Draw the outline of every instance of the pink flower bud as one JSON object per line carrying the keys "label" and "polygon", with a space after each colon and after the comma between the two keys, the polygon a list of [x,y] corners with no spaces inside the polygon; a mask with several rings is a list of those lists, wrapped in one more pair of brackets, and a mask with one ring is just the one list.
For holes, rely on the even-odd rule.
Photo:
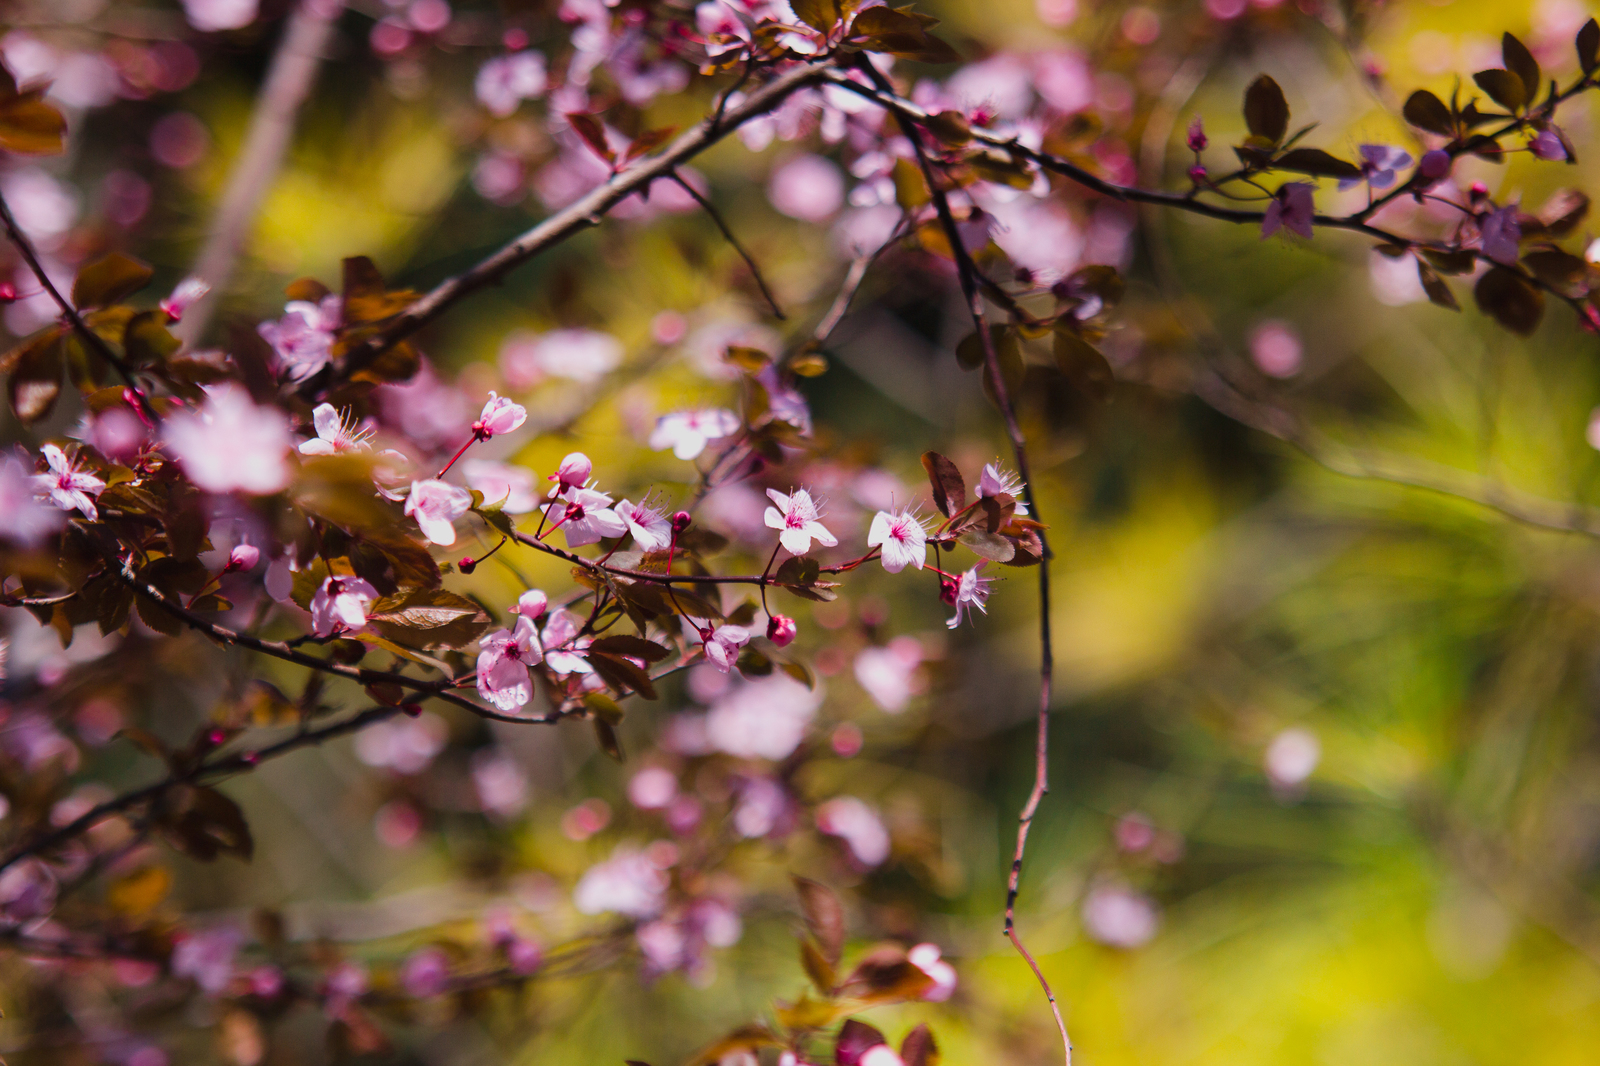
{"label": "pink flower bud", "polygon": [[1188,175],[1192,182],[1196,184],[1205,184],[1207,180],[1207,169],[1202,165],[1196,164],[1188,169]]}
{"label": "pink flower bud", "polygon": [[260,553],[259,547],[242,542],[231,550],[224,572],[247,571],[251,570],[259,563]]}
{"label": "pink flower bud", "polygon": [[675,534],[680,534],[687,530],[692,523],[692,516],[686,511],[679,511],[672,516],[672,528]]}
{"label": "pink flower bud", "polygon": [[1487,199],[1489,194],[1489,190],[1485,183],[1479,181],[1472,184],[1469,190],[1469,198],[1472,203],[1476,204]]}
{"label": "pink flower bud", "polygon": [[797,624],[793,618],[783,615],[774,615],[769,618],[766,635],[769,640],[778,647],[787,647],[797,636]]}
{"label": "pink flower bud", "polygon": [[1190,150],[1197,153],[1204,150],[1208,144],[1208,139],[1203,128],[1203,121],[1201,116],[1197,115],[1192,120],[1187,130],[1186,143]]}
{"label": "pink flower bud", "polygon": [[1447,176],[1452,168],[1453,160],[1449,153],[1441,149],[1434,149],[1423,154],[1419,163],[1419,171],[1423,177],[1429,181],[1437,181]]}
{"label": "pink flower bud", "polygon": [[951,581],[942,579],[940,583],[940,600],[947,605],[954,605],[957,598],[957,587],[955,583]]}
{"label": "pink flower bud", "polygon": [[491,391],[478,420],[472,427],[474,435],[480,439],[487,439],[513,431],[522,425],[526,419],[526,411],[524,407]]}
{"label": "pink flower bud", "polygon": [[548,606],[548,597],[542,590],[533,589],[522,593],[516,604],[510,609],[511,613],[519,615],[530,620],[530,621],[545,613]]}
{"label": "pink flower bud", "polygon": [[559,465],[555,474],[549,476],[549,480],[558,481],[557,495],[569,488],[582,487],[588,480],[592,473],[592,463],[587,456],[579,451],[566,456]]}
{"label": "pink flower bud", "polygon": [[434,947],[427,947],[416,952],[407,958],[401,969],[400,978],[401,984],[407,995],[416,999],[428,998],[440,994],[447,987],[449,976],[449,959],[441,949]]}
{"label": "pink flower bud", "polygon": [[470,575],[476,569],[477,561],[471,557],[462,557],[456,562],[456,567],[459,572]]}
{"label": "pink flower bud", "polygon": [[9,282],[0,282],[0,303],[9,304],[15,302],[18,298],[18,294],[14,285]]}

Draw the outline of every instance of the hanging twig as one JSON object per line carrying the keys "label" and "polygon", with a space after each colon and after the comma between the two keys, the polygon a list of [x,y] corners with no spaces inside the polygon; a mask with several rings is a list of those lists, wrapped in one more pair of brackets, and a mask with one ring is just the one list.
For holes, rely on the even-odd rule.
{"label": "hanging twig", "polygon": [[754,258],[744,247],[712,203],[702,195],[675,170],[667,176],[684,190],[707,213],[731,247],[739,254],[749,269],[757,286],[777,319],[786,320],[785,315],[769,288]]}

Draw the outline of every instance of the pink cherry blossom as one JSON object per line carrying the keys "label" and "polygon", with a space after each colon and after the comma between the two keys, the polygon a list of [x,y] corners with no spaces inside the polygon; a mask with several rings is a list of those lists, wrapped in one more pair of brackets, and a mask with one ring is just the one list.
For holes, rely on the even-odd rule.
{"label": "pink cherry blossom", "polygon": [[826,547],[837,545],[837,539],[820,523],[821,509],[806,489],[797,489],[789,496],[769,488],[766,493],[776,506],[769,506],[762,517],[767,528],[780,530],[780,544],[793,555],[800,556],[809,552],[813,538]]}
{"label": "pink cherry blossom", "polygon": [[1023,486],[1019,476],[1008,469],[997,460],[985,465],[981,473],[976,492],[979,497],[995,497],[1003,494],[1011,496],[1016,502],[1015,515],[1028,516],[1027,504],[1023,500]]}
{"label": "pink cherry blossom", "polygon": [[314,633],[320,637],[330,636],[342,627],[345,630],[358,630],[366,625],[368,611],[378,596],[376,588],[363,578],[329,576],[312,599],[310,606]]}
{"label": "pink cherry blossom", "polygon": [[49,473],[37,475],[32,479],[36,495],[47,498],[63,511],[77,510],[92,522],[98,518],[93,498],[105,489],[105,483],[97,477],[79,470],[76,463],[68,458],[62,450],[54,444],[46,443],[40,448],[49,466]]}
{"label": "pink cherry blossom", "polygon": [[901,1056],[897,1053],[887,1044],[876,1044],[864,1051],[858,1061],[857,1066],[904,1066]]}
{"label": "pink cherry blossom", "polygon": [[556,330],[529,341],[518,349],[517,360],[523,363],[522,372],[535,371],[580,382],[595,382],[621,364],[625,352],[621,342],[609,334],[589,329],[576,328]]}
{"label": "pink cherry blossom", "polygon": [[1262,239],[1270,236],[1282,228],[1308,239],[1313,237],[1314,199],[1314,186],[1303,182],[1290,182],[1282,186],[1267,208],[1262,223]]}
{"label": "pink cherry blossom", "polygon": [[28,547],[35,546],[66,522],[63,512],[39,503],[35,493],[35,475],[27,474],[21,464],[13,458],[0,459],[0,540]]}
{"label": "pink cherry blossom", "polygon": [[836,164],[818,155],[804,154],[782,163],[773,173],[767,189],[769,199],[778,211],[792,218],[813,223],[825,221],[838,211],[842,204],[844,195],[844,178]]}
{"label": "pink cherry blossom", "polygon": [[479,806],[484,813],[500,821],[510,820],[525,811],[530,799],[529,780],[526,772],[516,758],[504,748],[492,747],[479,750],[473,757],[471,764],[472,779]]}
{"label": "pink cherry blossom", "polygon": [[487,506],[498,506],[508,514],[523,514],[536,509],[535,474],[526,468],[484,459],[467,459],[461,463],[461,472],[469,487],[482,493]]}
{"label": "pink cherry blossom", "polygon": [[298,447],[300,453],[306,455],[329,455],[348,451],[369,450],[368,442],[373,432],[371,428],[361,428],[348,410],[343,417],[332,405],[324,403],[313,410],[313,423],[317,436],[301,443]]}
{"label": "pink cherry blossom", "polygon": [[658,810],[667,807],[678,793],[677,777],[667,768],[656,766],[642,769],[630,779],[627,790],[630,801],[641,810]]}
{"label": "pink cherry blossom", "polygon": [[639,919],[655,917],[663,909],[669,880],[666,873],[654,865],[644,853],[626,845],[618,847],[609,860],[592,867],[581,877],[574,889],[573,900],[578,912],[589,915],[612,912]]}
{"label": "pink cherry blossom", "polygon": [[229,925],[189,934],[179,942],[172,952],[171,969],[176,976],[192,978],[202,990],[211,995],[216,995],[224,991],[231,982],[234,972],[235,958],[244,938],[243,932]]}
{"label": "pink cherry blossom", "polygon": [[780,648],[788,646],[797,636],[797,624],[792,617],[779,614],[770,616],[766,632],[767,639]]}
{"label": "pink cherry blossom", "polygon": [[1133,949],[1147,943],[1155,934],[1159,925],[1159,914],[1153,901],[1144,895],[1121,886],[1103,885],[1090,891],[1083,904],[1081,914],[1085,932],[1093,939],[1112,948]]}
{"label": "pink cherry blossom", "polygon": [[448,726],[442,718],[431,712],[425,712],[416,718],[404,717],[378,723],[357,734],[355,749],[358,758],[366,765],[389,769],[401,775],[415,775],[426,769],[447,745],[449,736]]}
{"label": "pink cherry blossom", "polygon": [[864,867],[874,867],[882,864],[889,856],[891,844],[889,834],[876,812],[864,802],[854,796],[840,796],[818,805],[815,816],[818,829],[827,834],[838,837],[845,842],[854,858]]}
{"label": "pink cherry blossom", "polygon": [[933,986],[919,997],[925,1001],[940,1002],[950,999],[957,984],[957,974],[949,963],[942,960],[940,947],[931,943],[920,943],[911,948],[906,955],[909,961],[933,980]]}
{"label": "pink cherry blossom", "polygon": [[159,307],[172,323],[180,322],[186,310],[210,292],[210,285],[198,277],[190,276],[183,279],[173,290],[170,295],[159,302]]}
{"label": "pink cherry blossom", "polygon": [[149,430],[137,415],[127,407],[118,405],[107,409],[95,415],[86,414],[74,436],[92,446],[103,455],[119,462],[130,463],[142,450],[149,438]]}
{"label": "pink cherry blossom", "polygon": [[854,665],[854,674],[858,683],[886,713],[898,713],[904,709],[913,695],[920,690],[918,671],[924,657],[922,646],[913,636],[895,637],[886,647],[871,647],[864,649],[857,655]]}
{"label": "pink cherry blossom", "polygon": [[526,704],[533,697],[529,667],[541,663],[544,655],[535,626],[528,616],[518,617],[513,630],[501,629],[481,637],[476,669],[477,690],[483,699],[504,712],[510,712]]}
{"label": "pink cherry blossom", "polygon": [[472,497],[466,489],[437,480],[413,481],[404,509],[405,513],[415,518],[424,535],[434,544],[447,547],[456,541],[456,532],[452,522],[470,510]]}
{"label": "pink cherry blossom", "polygon": [[574,548],[596,543],[603,538],[618,537],[629,531],[629,526],[611,507],[611,497],[589,488],[569,488],[563,496],[546,505],[544,511],[547,521],[558,525],[565,536],[568,546]]}
{"label": "pink cherry blossom", "polygon": [[555,495],[559,496],[570,489],[582,487],[587,483],[592,473],[592,463],[584,453],[574,452],[564,457],[554,474],[550,475],[549,479],[558,482]]}
{"label": "pink cherry blossom", "polygon": [[751,639],[748,630],[743,627],[735,625],[724,625],[717,628],[704,645],[706,659],[720,671],[727,674],[733,667],[739,655],[739,650]]}
{"label": "pink cherry blossom", "polygon": [[277,358],[277,370],[292,381],[301,381],[319,371],[330,360],[336,332],[342,322],[342,300],[338,294],[330,294],[317,303],[306,301],[292,301],[286,305],[283,317],[276,321],[261,322],[257,331],[273,348]]}
{"label": "pink cherry blossom", "polygon": [[741,758],[758,758],[776,761],[786,758],[799,746],[821,702],[822,695],[780,671],[766,677],[734,684],[718,698],[704,720],[705,738],[711,748]]}
{"label": "pink cherry blossom", "polygon": [[565,609],[559,608],[551,611],[541,635],[546,665],[556,674],[591,674],[593,669],[586,656],[586,650],[591,642],[591,638],[579,636],[581,624],[576,616]]}
{"label": "pink cherry blossom", "polygon": [[633,538],[635,545],[642,551],[648,552],[667,548],[672,542],[671,524],[663,514],[642,502],[636,505],[625,499],[615,506],[615,513],[626,525]]}
{"label": "pink cherry blossom", "polygon": [[914,513],[908,509],[896,512],[878,511],[872,522],[867,541],[868,548],[881,547],[881,561],[885,570],[891,573],[900,573],[908,564],[921,571],[926,561],[926,531]]}
{"label": "pink cherry blossom", "polygon": [[491,113],[499,117],[507,117],[514,113],[523,100],[539,98],[545,91],[548,83],[545,56],[536,51],[528,50],[490,59],[479,70],[474,86],[476,97]]}
{"label": "pink cherry blossom", "polygon": [[738,430],[740,422],[736,413],[725,409],[716,408],[672,413],[660,417],[649,439],[650,447],[657,450],[671,448],[676,457],[683,460],[693,460],[702,452],[710,440],[725,438]]}
{"label": "pink cherry blossom", "polygon": [[986,603],[993,579],[980,576],[980,572],[988,564],[986,559],[962,574],[954,590],[954,616],[947,621],[947,628],[956,629],[964,619],[964,612],[970,608],[986,614]]}
{"label": "pink cherry blossom", "polygon": [[435,947],[425,947],[411,954],[402,964],[399,975],[401,987],[407,995],[415,999],[427,998],[441,994],[448,985],[450,965],[448,957],[442,949]]}
{"label": "pink cherry blossom", "polygon": [[494,436],[509,433],[521,426],[526,419],[526,411],[524,407],[491,391],[478,420],[471,428],[476,439],[487,440]]}
{"label": "pink cherry blossom", "polygon": [[206,33],[237,29],[247,26],[255,20],[258,10],[258,0],[182,0],[186,18],[196,30]]}
{"label": "pink cherry blossom", "polygon": [[220,493],[239,491],[263,496],[280,491],[289,483],[290,468],[284,457],[292,442],[287,418],[277,407],[255,405],[243,388],[230,383],[209,388],[209,397],[197,412],[181,411],[168,417],[163,426],[163,439],[194,484],[207,492]]}

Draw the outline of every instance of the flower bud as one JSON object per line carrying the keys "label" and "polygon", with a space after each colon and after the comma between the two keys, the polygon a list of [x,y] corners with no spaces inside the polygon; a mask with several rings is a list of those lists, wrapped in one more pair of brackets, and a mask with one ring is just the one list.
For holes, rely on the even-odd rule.
{"label": "flower bud", "polygon": [[205,739],[208,747],[216,747],[227,741],[227,733],[219,727],[214,727],[207,732]]}
{"label": "flower bud", "polygon": [[675,534],[680,534],[687,530],[692,522],[692,515],[686,511],[679,511],[672,516],[672,528]]}
{"label": "flower bud", "polygon": [[457,561],[456,566],[457,570],[463,574],[471,574],[476,568],[478,561],[470,557],[463,557]]}
{"label": "flower bud", "polygon": [[230,552],[228,561],[224,568],[224,573],[239,571],[250,571],[259,563],[260,551],[256,546],[245,543],[241,543],[233,548]]}
{"label": "flower bud", "polygon": [[1475,205],[1480,203],[1487,199],[1489,194],[1489,189],[1482,181],[1473,183],[1469,190],[1469,200]]}
{"label": "flower bud", "polygon": [[15,302],[19,297],[15,286],[10,282],[0,282],[0,303],[9,304]]}
{"label": "flower bud", "polygon": [[1188,169],[1188,175],[1191,181],[1196,184],[1205,184],[1207,181],[1207,169],[1202,165],[1196,164]]}
{"label": "flower bud", "polygon": [[1203,121],[1201,116],[1197,115],[1192,120],[1187,130],[1186,143],[1190,150],[1197,153],[1205,149],[1209,142],[1203,128]]}
{"label": "flower bud", "polygon": [[954,605],[957,600],[957,585],[953,582],[943,578],[940,583],[940,600],[947,605]]}
{"label": "flower bud", "polygon": [[765,636],[777,647],[785,647],[792,643],[797,634],[797,624],[793,618],[781,614],[770,616]]}
{"label": "flower bud", "polygon": [[1549,128],[1538,133],[1529,144],[1529,148],[1533,155],[1543,161],[1559,162],[1568,160],[1568,154],[1560,136]]}
{"label": "flower bud", "polygon": [[1449,153],[1441,149],[1433,149],[1423,154],[1419,162],[1419,173],[1430,182],[1439,180],[1449,175],[1453,161]]}
{"label": "flower bud", "polygon": [[402,704],[400,708],[403,713],[412,718],[419,718],[423,712],[423,709],[419,703],[408,703]]}

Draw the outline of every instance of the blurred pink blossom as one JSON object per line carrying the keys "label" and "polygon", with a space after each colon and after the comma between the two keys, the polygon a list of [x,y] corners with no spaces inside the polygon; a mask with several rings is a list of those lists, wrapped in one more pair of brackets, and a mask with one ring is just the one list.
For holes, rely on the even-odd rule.
{"label": "blurred pink blossom", "polygon": [[880,865],[889,857],[891,844],[888,832],[876,812],[861,800],[851,796],[840,796],[820,804],[815,813],[817,828],[827,834],[838,837],[845,842],[854,858],[863,866],[871,868]]}
{"label": "blurred pink blossom", "polygon": [[284,458],[292,442],[287,417],[276,407],[255,405],[242,387],[226,383],[211,387],[207,399],[197,412],[181,411],[168,417],[164,425],[164,440],[195,485],[208,492],[219,493],[238,491],[256,495],[269,495],[287,486],[291,471]]}
{"label": "blurred pink blossom", "polygon": [[591,915],[608,912],[618,913],[631,918],[650,918],[660,913],[669,881],[666,873],[654,866],[643,853],[626,845],[620,845],[610,859],[592,867],[581,877],[574,890],[574,904],[580,913]]}
{"label": "blurred pink blossom", "polygon": [[798,220],[817,223],[825,221],[836,213],[844,201],[844,180],[838,166],[826,158],[812,154],[796,156],[782,164],[772,173],[767,190],[769,200],[779,212]]}
{"label": "blurred pink blossom", "polygon": [[904,710],[912,695],[920,690],[918,670],[923,660],[923,648],[914,637],[903,635],[895,638],[885,647],[869,647],[862,650],[855,659],[854,674],[859,684],[883,710],[889,713],[898,713]]}
{"label": "blurred pink blossom", "polygon": [[1154,937],[1159,924],[1159,914],[1153,901],[1144,895],[1120,886],[1100,886],[1091,890],[1083,903],[1081,915],[1085,930],[1092,939],[1108,946],[1129,949],[1140,947]]}
{"label": "blurred pink blossom", "polygon": [[453,545],[457,537],[453,522],[468,511],[472,503],[472,497],[466,489],[434,479],[413,482],[403,511],[414,518],[422,532],[432,543],[442,546]]}
{"label": "blurred pink blossom", "polygon": [[737,757],[777,760],[785,758],[798,747],[821,701],[821,694],[781,672],[775,672],[767,677],[736,684],[716,700],[704,722],[706,742],[714,749]]}
{"label": "blurred pink blossom", "polygon": [[242,28],[255,20],[258,10],[258,0],[182,0],[186,18],[193,28],[203,33],[217,32]]}

